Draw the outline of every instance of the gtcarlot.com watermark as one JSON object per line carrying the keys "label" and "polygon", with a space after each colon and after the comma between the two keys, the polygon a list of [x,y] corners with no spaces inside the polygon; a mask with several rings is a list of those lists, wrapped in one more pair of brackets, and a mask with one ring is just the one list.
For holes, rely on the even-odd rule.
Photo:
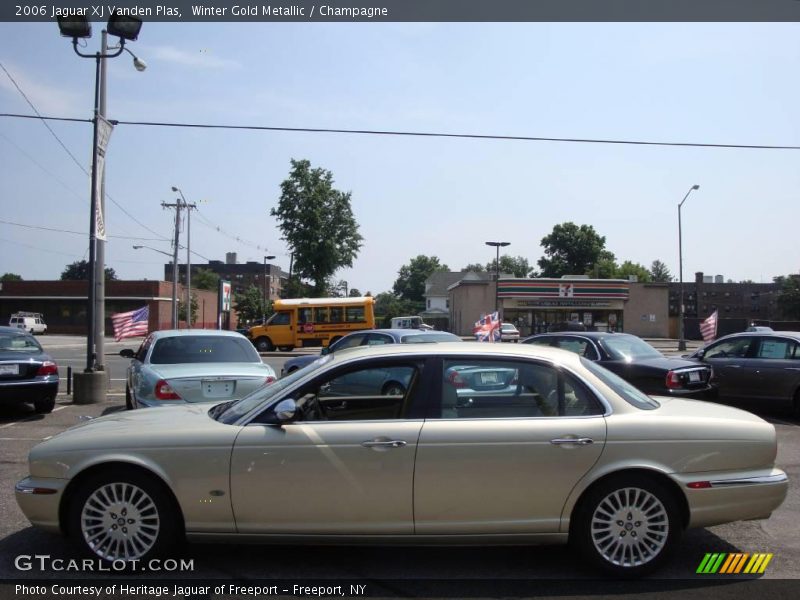
{"label": "gtcarlot.com watermark", "polygon": [[15,558],[14,565],[18,571],[65,572],[128,572],[132,571],[151,572],[187,572],[194,571],[194,559],[150,559],[145,561],[137,560],[115,560],[109,562],[91,558],[75,559],[54,558],[49,555],[38,554],[36,555],[19,555]]}

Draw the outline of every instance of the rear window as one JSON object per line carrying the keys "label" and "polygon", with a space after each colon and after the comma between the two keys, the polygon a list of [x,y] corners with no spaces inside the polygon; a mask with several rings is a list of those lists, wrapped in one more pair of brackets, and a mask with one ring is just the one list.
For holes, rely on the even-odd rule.
{"label": "rear window", "polygon": [[593,362],[581,357],[580,360],[583,366],[609,387],[627,402],[637,408],[644,410],[651,410],[661,407],[658,402],[635,387],[617,375]]}
{"label": "rear window", "polygon": [[0,351],[13,351],[37,353],[42,351],[42,349],[38,342],[32,337],[27,335],[11,334],[0,334]]}
{"label": "rear window", "polygon": [[164,338],[157,340],[150,359],[151,364],[216,363],[234,363],[238,362],[257,363],[262,361],[251,343],[245,338],[222,336],[196,335],[187,335]]}
{"label": "rear window", "polygon": [[457,335],[444,332],[439,333],[421,334],[414,334],[406,335],[401,338],[401,343],[431,343],[442,342],[463,341]]}

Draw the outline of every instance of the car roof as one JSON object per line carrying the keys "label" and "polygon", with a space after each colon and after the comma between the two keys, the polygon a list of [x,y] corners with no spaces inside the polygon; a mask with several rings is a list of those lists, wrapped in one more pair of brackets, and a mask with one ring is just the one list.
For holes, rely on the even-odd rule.
{"label": "car roof", "polygon": [[796,331],[754,331],[750,332],[740,332],[727,335],[712,341],[716,342],[720,340],[741,337],[790,337],[799,341],[800,341],[800,332]]}
{"label": "car roof", "polygon": [[17,327],[0,326],[0,333],[14,333],[20,335],[29,335],[27,331],[24,330]]}
{"label": "car roof", "polygon": [[408,335],[427,335],[434,334],[451,333],[436,330],[409,328],[384,328],[380,329],[372,329],[360,330],[349,333],[343,337],[347,337],[358,334],[373,333],[382,333],[397,338]]}
{"label": "car roof", "polygon": [[588,331],[566,331],[561,331],[537,334],[533,335],[525,339],[545,337],[564,336],[579,336],[597,340],[612,337],[639,337],[632,334],[623,333]]}
{"label": "car roof", "polygon": [[158,339],[166,337],[172,337],[196,335],[201,335],[227,337],[244,337],[241,333],[234,331],[210,329],[172,329],[168,330],[159,330],[151,333],[154,339]]}

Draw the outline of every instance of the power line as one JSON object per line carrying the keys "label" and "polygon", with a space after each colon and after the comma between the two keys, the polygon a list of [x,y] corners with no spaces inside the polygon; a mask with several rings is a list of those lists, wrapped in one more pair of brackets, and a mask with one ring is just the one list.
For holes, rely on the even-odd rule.
{"label": "power line", "polygon": [[[0,218],[0,223],[20,227],[31,229],[35,229],[60,233],[74,234],[81,235],[86,235],[86,232],[61,229],[18,223],[1,219]],[[112,238],[148,241],[164,241],[163,238],[145,238],[132,236],[112,235],[107,236]]]}
{"label": "power line", "polygon": [[[326,128],[282,127],[247,125],[224,125],[167,122],[129,121],[113,121],[113,123],[123,125],[187,128],[240,130],[313,133],[417,137],[512,141],[549,142],[627,145],[729,149],[784,150],[800,150],[800,146],[788,145],[701,143],[697,142],[669,142],[645,140],[633,140],[590,138],[573,138],[511,135],[431,132],[384,130],[369,130]],[[78,119],[71,119],[4,113],[0,113],[0,117],[27,118],[79,121]]]}

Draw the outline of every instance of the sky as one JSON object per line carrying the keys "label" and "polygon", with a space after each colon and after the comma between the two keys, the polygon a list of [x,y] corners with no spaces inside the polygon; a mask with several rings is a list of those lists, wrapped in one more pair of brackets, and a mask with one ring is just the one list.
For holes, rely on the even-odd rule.
{"label": "sky", "polygon": [[[174,185],[199,207],[192,217],[192,250],[209,259],[224,260],[226,252],[237,252],[239,263],[276,254],[275,263],[288,272],[289,254],[270,209],[276,205],[292,159],[304,159],[333,173],[336,188],[352,193],[352,208],[365,243],[353,265],[335,275],[363,293],[389,291],[401,266],[420,254],[436,256],[453,270],[495,258],[485,241],[510,241],[506,252],[535,262],[542,256],[541,239],[563,221],[592,225],[618,259],[649,265],[658,258],[678,276],[678,204],[692,185],[699,184],[682,207],[683,279],[692,282],[696,270],[738,281],[770,282],[773,276],[800,272],[800,150],[728,149],[157,127],[120,124],[111,137],[106,163],[107,229],[112,237],[107,244],[106,262],[122,279],[162,279],[165,257],[136,243],[169,253],[174,215],[160,204],[175,201]],[[134,70],[129,54],[108,61],[108,118],[129,121],[457,133],[493,135],[728,144],[800,146],[800,23],[146,23],[137,40],[126,46],[149,65],[145,73]],[[0,117],[0,220],[75,232],[81,235],[0,224],[0,273],[14,272],[26,279],[58,279],[66,264],[88,257],[89,179],[64,148],[89,172],[93,131],[89,123],[49,122],[58,139],[38,120]],[[77,57],[54,23],[0,23],[0,113],[34,114],[8,73],[43,116],[90,119],[93,105],[94,62]],[[84,52],[99,49],[99,23]]]}

